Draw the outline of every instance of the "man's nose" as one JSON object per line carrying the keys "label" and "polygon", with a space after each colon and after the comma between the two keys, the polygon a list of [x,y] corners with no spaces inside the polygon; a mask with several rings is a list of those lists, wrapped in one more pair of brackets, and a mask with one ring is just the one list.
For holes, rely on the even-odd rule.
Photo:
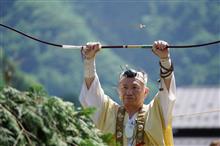
{"label": "man's nose", "polygon": [[126,91],[126,95],[132,95],[133,93],[131,89],[127,89]]}

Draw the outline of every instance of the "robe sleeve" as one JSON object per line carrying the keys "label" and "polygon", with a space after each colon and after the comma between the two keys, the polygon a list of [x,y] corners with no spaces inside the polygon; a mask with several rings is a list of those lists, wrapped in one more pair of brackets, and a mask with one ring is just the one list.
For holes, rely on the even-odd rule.
{"label": "robe sleeve", "polygon": [[102,107],[104,106],[104,102],[106,97],[99,81],[97,74],[95,74],[95,77],[89,89],[88,90],[85,81],[83,83],[80,94],[79,99],[79,100],[81,104],[84,108],[93,107],[97,108],[96,109],[96,111],[91,117],[95,124],[96,124],[100,115]]}
{"label": "robe sleeve", "polygon": [[161,87],[164,89],[161,91],[159,91],[156,98],[158,98],[160,107],[161,108],[164,121],[165,127],[166,127],[171,120],[172,118],[172,113],[174,105],[176,98],[176,90],[175,79],[174,74],[172,74],[170,86],[169,91],[168,91],[164,82],[164,79],[161,79]]}
{"label": "robe sleeve", "polygon": [[174,75],[172,75],[170,87],[169,92],[166,87],[163,79],[161,79],[161,86],[163,90],[158,92],[154,99],[147,105],[146,106],[146,111],[148,111],[145,124],[145,132],[147,136],[146,136],[152,145],[158,145],[171,146],[173,145],[172,126],[172,112],[176,97],[175,94],[176,90],[175,81]]}
{"label": "robe sleeve", "polygon": [[[101,129],[103,129],[101,125],[104,125],[99,123],[104,123],[101,121],[106,121],[106,119],[110,113],[115,116],[115,113],[114,113],[117,109],[118,104],[111,99],[111,98],[106,95],[105,94],[102,88],[97,74],[95,74],[95,77],[89,89],[88,90],[85,81],[83,83],[80,94],[79,99],[80,102],[82,106],[86,108],[91,107],[95,107],[96,109],[95,113],[91,116],[92,119],[95,125]],[[111,112],[110,111],[111,109]]]}

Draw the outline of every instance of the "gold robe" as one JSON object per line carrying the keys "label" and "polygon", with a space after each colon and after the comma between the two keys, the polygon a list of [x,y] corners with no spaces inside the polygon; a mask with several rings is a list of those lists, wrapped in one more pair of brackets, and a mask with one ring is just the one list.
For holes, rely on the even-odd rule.
{"label": "gold robe", "polygon": [[[163,119],[159,103],[160,102],[156,97],[150,104],[146,105],[143,106],[143,110],[146,111],[147,116],[146,118],[144,130],[145,132],[144,141],[146,146],[172,146],[173,144],[173,140],[171,122],[166,126],[165,125],[163,121]],[[109,98],[108,99],[105,104],[98,122],[96,127],[105,133],[110,133],[115,134],[116,125],[117,113],[119,106]],[[123,140],[124,146],[128,146],[128,142],[126,137],[127,136],[123,135]],[[125,113],[124,125],[127,123],[128,119],[128,115],[129,114]]]}

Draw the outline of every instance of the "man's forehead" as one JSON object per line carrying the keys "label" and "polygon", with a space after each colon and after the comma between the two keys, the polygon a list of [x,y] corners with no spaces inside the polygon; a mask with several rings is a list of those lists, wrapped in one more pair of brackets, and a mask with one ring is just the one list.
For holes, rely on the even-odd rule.
{"label": "man's forehead", "polygon": [[134,85],[132,84],[136,85],[134,84],[140,85],[144,84],[143,83],[137,79],[135,78],[123,78],[120,83],[120,85]]}
{"label": "man's forehead", "polygon": [[148,83],[147,82],[147,74],[145,72],[141,71],[137,71],[132,69],[129,69],[125,71],[120,74],[119,82],[120,82],[125,79],[128,79],[128,82],[130,82],[129,78],[130,79],[135,79],[143,83],[144,84]]}

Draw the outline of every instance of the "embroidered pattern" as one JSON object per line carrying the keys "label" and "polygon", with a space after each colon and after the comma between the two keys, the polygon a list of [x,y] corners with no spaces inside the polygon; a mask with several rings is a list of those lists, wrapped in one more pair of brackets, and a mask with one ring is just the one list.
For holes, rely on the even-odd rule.
{"label": "embroidered pattern", "polygon": [[[144,128],[146,116],[146,112],[141,108],[141,109],[138,113],[137,119],[136,122],[137,122],[136,127],[136,134],[135,138],[136,142],[136,146],[143,146],[145,144],[144,141]],[[116,142],[118,143],[122,146],[123,146],[123,136],[124,126],[123,126],[125,114],[125,108],[122,106],[120,106],[118,110],[117,116],[116,127]]]}

